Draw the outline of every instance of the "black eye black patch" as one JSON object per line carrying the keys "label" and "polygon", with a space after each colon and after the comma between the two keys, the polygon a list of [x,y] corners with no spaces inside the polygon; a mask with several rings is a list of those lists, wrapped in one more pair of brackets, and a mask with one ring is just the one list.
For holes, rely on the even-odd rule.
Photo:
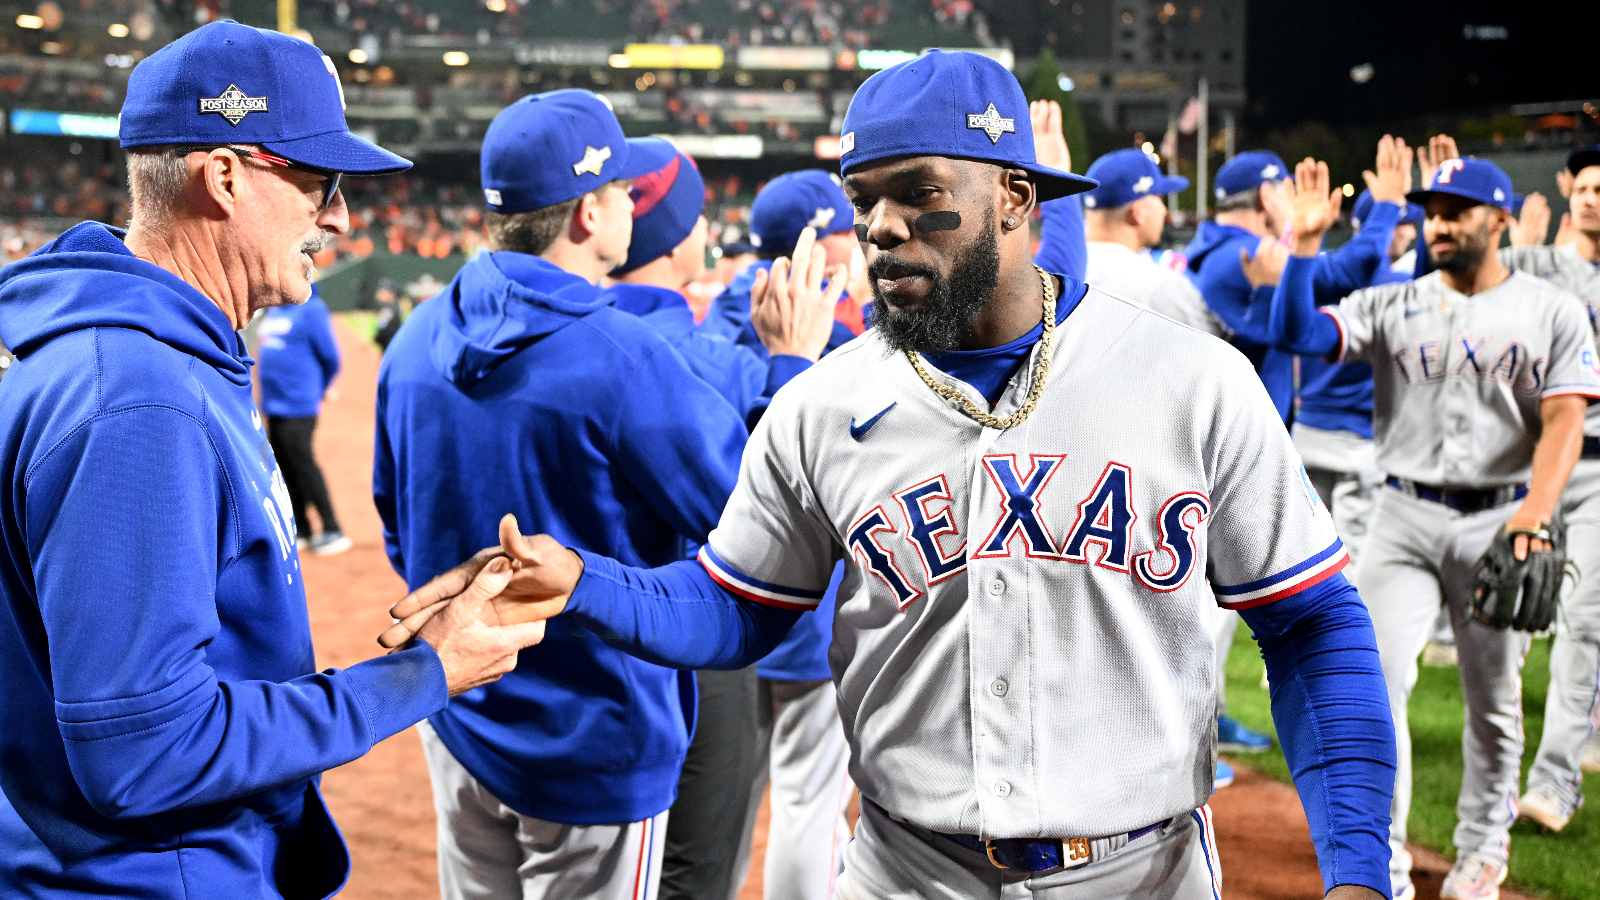
{"label": "black eye black patch", "polygon": [[853,227],[858,240],[865,243],[868,239],[868,227],[864,224],[857,224]]}
{"label": "black eye black patch", "polygon": [[914,223],[917,230],[923,233],[927,233],[956,230],[960,228],[962,220],[960,214],[954,211],[934,211],[919,216]]}

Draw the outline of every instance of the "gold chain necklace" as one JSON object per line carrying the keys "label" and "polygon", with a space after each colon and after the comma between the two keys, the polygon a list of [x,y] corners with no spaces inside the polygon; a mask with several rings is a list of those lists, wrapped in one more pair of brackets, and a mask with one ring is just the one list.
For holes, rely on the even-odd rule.
{"label": "gold chain necklace", "polygon": [[1029,393],[1018,411],[1006,417],[997,417],[983,410],[963,391],[938,381],[923,366],[920,354],[913,350],[907,350],[906,355],[914,369],[928,387],[938,395],[955,403],[961,412],[986,427],[1003,430],[1012,428],[1024,422],[1034,410],[1043,391],[1049,374],[1055,334],[1056,318],[1056,291],[1054,281],[1043,269],[1034,265],[1043,283],[1044,295],[1042,322],[1043,332],[1040,342],[1039,356]]}

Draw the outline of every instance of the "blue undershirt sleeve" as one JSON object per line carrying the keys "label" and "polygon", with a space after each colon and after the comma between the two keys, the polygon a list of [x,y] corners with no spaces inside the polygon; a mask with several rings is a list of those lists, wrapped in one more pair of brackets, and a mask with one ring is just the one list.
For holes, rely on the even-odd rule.
{"label": "blue undershirt sleeve", "polygon": [[1334,357],[1341,350],[1341,339],[1338,327],[1329,317],[1317,312],[1313,282],[1318,258],[1290,256],[1273,296],[1271,306],[1271,331],[1274,344],[1295,353],[1327,357]]}
{"label": "blue undershirt sleeve", "polygon": [[1361,885],[1388,896],[1390,888],[1388,839],[1397,754],[1393,724],[1370,616],[1354,587],[1339,573],[1305,591],[1240,613],[1261,647],[1269,681],[1274,722],[1309,823],[1326,891],[1340,884]]}
{"label": "blue undershirt sleeve", "polygon": [[1337,250],[1320,255],[1314,280],[1315,300],[1318,306],[1338,302],[1349,294],[1371,285],[1382,269],[1389,265],[1388,253],[1394,230],[1403,211],[1399,205],[1386,202],[1375,203],[1357,234]]}
{"label": "blue undershirt sleeve", "polygon": [[698,561],[683,561],[652,569],[635,568],[583,550],[577,550],[586,567],[563,614],[571,617],[611,646],[648,662],[675,668],[735,670],[757,662],[779,646],[803,612],[763,605],[739,598],[719,587]]}
{"label": "blue undershirt sleeve", "polygon": [[1066,275],[1078,281],[1084,281],[1087,269],[1087,249],[1084,217],[1080,198],[1075,195],[1046,202],[1040,205],[1041,225],[1041,241],[1033,261],[1048,272]]}

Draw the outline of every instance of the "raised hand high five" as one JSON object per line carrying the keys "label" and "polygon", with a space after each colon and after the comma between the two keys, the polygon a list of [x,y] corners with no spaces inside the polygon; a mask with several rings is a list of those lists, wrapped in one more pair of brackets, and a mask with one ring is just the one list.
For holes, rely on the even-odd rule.
{"label": "raised hand high five", "polygon": [[[802,231],[791,258],[779,258],[769,270],[757,274],[751,293],[751,319],[756,332],[771,354],[799,356],[814,361],[820,359],[831,333],[835,307],[848,282],[848,266],[838,266],[827,272],[825,249],[816,244],[816,230],[808,227]],[[830,281],[826,291],[821,287],[825,274]]]}
{"label": "raised hand high five", "polygon": [[1320,250],[1324,234],[1337,220],[1342,202],[1342,192],[1331,188],[1331,180],[1327,164],[1308,157],[1297,164],[1294,180],[1286,186],[1292,232],[1291,252],[1297,256],[1315,256]]}
{"label": "raised hand high five", "polygon": [[1422,181],[1424,189],[1431,188],[1434,177],[1440,164],[1449,159],[1459,158],[1459,152],[1454,138],[1448,135],[1441,134],[1430,137],[1427,148],[1418,147],[1417,156],[1422,173]]}
{"label": "raised hand high five", "polygon": [[1378,144],[1375,165],[1376,171],[1363,171],[1363,178],[1374,201],[1392,203],[1403,207],[1412,185],[1412,165],[1414,152],[1403,139],[1385,135]]}
{"label": "raised hand high five", "polygon": [[1064,171],[1071,171],[1070,151],[1062,130],[1062,119],[1060,106],[1056,101],[1038,100],[1030,103],[1029,110],[1034,136],[1037,162],[1041,165]]}
{"label": "raised hand high five", "polygon": [[1525,198],[1520,216],[1510,229],[1510,242],[1513,247],[1538,246],[1543,244],[1548,233],[1552,212],[1547,200],[1540,192],[1530,192]]}

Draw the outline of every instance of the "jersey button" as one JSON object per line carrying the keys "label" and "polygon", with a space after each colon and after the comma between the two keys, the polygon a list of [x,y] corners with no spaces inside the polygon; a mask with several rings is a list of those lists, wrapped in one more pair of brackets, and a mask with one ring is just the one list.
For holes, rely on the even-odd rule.
{"label": "jersey button", "polygon": [[993,787],[994,793],[999,797],[1003,798],[1008,797],[1012,790],[1012,787],[1008,781],[1004,780],[998,780]]}
{"label": "jersey button", "polygon": [[999,596],[1004,593],[1006,586],[1004,581],[998,578],[988,582],[987,589],[990,594],[994,596]]}
{"label": "jersey button", "polygon": [[1003,678],[997,678],[991,683],[990,688],[991,693],[997,697],[1005,697],[1008,691],[1008,684]]}

